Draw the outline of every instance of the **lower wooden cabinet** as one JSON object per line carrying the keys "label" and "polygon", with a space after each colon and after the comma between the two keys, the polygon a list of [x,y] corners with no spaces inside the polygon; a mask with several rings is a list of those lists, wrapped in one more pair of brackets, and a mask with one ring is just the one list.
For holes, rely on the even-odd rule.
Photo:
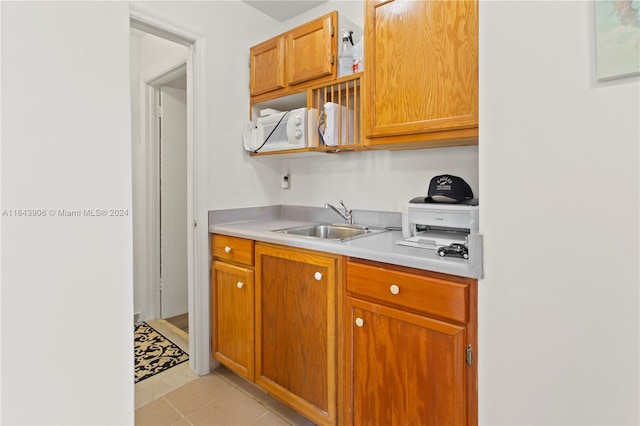
{"label": "lower wooden cabinet", "polygon": [[255,248],[256,276],[256,382],[270,393],[314,422],[321,424],[335,424],[337,412],[337,354],[336,347],[337,293],[339,269],[339,256],[285,247],[257,243]]}
{"label": "lower wooden cabinet", "polygon": [[217,313],[214,317],[212,330],[215,337],[212,341],[212,353],[214,358],[238,374],[250,380],[254,380],[254,272],[252,268],[238,266],[214,260],[212,264],[212,305]]}
{"label": "lower wooden cabinet", "polygon": [[254,244],[253,240],[217,234],[211,234],[211,308],[212,312],[211,321],[211,356],[236,373],[250,380],[254,378],[254,326],[255,322],[254,311]]}
{"label": "lower wooden cabinet", "polygon": [[446,275],[308,250],[229,237],[212,236],[212,355],[220,362],[241,376],[257,384],[274,397],[317,424],[332,425],[477,425],[477,280]]}
{"label": "lower wooden cabinet", "polygon": [[476,345],[476,295],[475,280],[462,279],[454,281],[410,271],[406,268],[397,269],[377,264],[347,262],[346,271],[347,290],[345,328],[346,424],[353,425],[477,425],[477,412],[476,365],[473,359],[473,352]]}

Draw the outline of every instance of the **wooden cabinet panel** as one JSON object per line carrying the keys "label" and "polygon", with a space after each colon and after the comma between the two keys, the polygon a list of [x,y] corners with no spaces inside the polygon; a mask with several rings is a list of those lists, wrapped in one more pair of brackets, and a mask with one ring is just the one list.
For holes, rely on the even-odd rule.
{"label": "wooden cabinet panel", "polygon": [[305,399],[326,412],[328,408],[327,393],[327,303],[317,303],[327,299],[327,280],[316,282],[313,277],[316,272],[327,275],[327,268],[314,265],[265,255],[263,259],[262,267],[261,308],[261,334],[262,342],[261,375]]}
{"label": "wooden cabinet panel", "polygon": [[293,29],[285,33],[250,48],[250,92],[252,104],[268,101],[283,96],[302,92],[312,85],[335,79],[336,73],[337,44],[335,34],[338,13],[334,11]]}
{"label": "wooden cabinet panel", "polygon": [[254,262],[254,258],[253,247],[254,243],[252,240],[224,235],[214,234],[211,238],[211,243],[212,257],[249,266],[252,266]]}
{"label": "wooden cabinet panel", "polygon": [[302,250],[256,244],[256,382],[278,398],[315,422],[323,424],[335,424],[336,412],[336,288],[337,256],[325,256]]}
{"label": "wooden cabinet panel", "polygon": [[391,304],[404,308],[464,323],[468,321],[468,285],[420,275],[388,269],[383,267],[367,265],[351,262],[347,262],[347,289],[348,293],[361,297],[380,301],[386,304]]}
{"label": "wooden cabinet panel", "polygon": [[366,78],[365,83],[366,104],[365,123],[366,144],[375,146],[399,143],[458,138],[462,144],[471,142],[461,140],[477,136],[478,116],[478,43],[477,2],[460,0],[436,1],[393,0],[385,2],[370,0],[366,2],[365,33],[366,52],[365,59]]}
{"label": "wooden cabinet panel", "polygon": [[335,66],[332,56],[335,52],[334,41],[331,30],[332,20],[337,15],[334,13],[307,23],[287,33],[286,49],[286,58],[288,73],[288,84],[293,85],[312,80],[316,83],[322,81],[322,77],[333,77]]}
{"label": "wooden cabinet panel", "polygon": [[212,329],[213,333],[212,346],[212,353],[213,357],[238,374],[250,380],[254,379],[254,269],[245,268],[214,260],[212,264],[212,306],[214,310]]}
{"label": "wooden cabinet panel", "polygon": [[282,89],[286,86],[285,77],[285,41],[284,36],[279,36],[255,46],[250,49],[250,91],[251,95],[256,95],[275,90]]}
{"label": "wooden cabinet panel", "polygon": [[452,276],[356,259],[346,261],[346,280],[344,368],[346,402],[344,416],[346,425],[398,424],[445,425],[477,425],[477,360],[472,356],[477,345],[477,280]]}
{"label": "wooden cabinet panel", "polygon": [[351,368],[347,388],[347,398],[352,401],[352,408],[346,423],[356,425],[466,425],[466,376],[465,349],[467,340],[465,327],[447,323],[352,298],[347,298],[348,319],[346,353],[351,355]]}

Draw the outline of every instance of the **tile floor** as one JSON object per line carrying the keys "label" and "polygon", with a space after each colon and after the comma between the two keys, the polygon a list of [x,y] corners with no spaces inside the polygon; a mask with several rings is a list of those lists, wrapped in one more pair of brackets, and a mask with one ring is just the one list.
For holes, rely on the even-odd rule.
{"label": "tile floor", "polygon": [[[238,425],[309,426],[314,424],[272,398],[264,392],[223,367],[218,368],[207,375],[199,377],[189,369],[187,362],[135,384],[135,424],[139,426],[152,425],[158,426],[167,425]],[[165,321],[148,321],[146,322],[170,339],[184,350],[188,350],[188,336]]]}

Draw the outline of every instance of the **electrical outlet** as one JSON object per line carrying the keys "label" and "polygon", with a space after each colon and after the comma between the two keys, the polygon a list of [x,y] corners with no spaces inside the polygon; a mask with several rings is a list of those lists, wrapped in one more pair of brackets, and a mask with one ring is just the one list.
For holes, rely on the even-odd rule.
{"label": "electrical outlet", "polygon": [[287,174],[283,176],[281,182],[281,188],[284,189],[290,189],[291,187],[291,181],[290,174]]}

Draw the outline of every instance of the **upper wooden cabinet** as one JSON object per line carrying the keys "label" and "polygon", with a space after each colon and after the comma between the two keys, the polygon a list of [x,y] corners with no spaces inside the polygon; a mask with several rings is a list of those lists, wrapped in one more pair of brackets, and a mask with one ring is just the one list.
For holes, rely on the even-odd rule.
{"label": "upper wooden cabinet", "polygon": [[291,31],[286,35],[286,46],[287,80],[289,85],[295,85],[312,80],[317,83],[334,77],[336,68],[334,63],[337,56],[335,39],[333,35],[332,22],[336,21],[337,13],[335,12],[318,19],[314,20]]}
{"label": "upper wooden cabinet", "polygon": [[252,96],[280,89],[284,89],[285,85],[285,71],[284,64],[285,42],[283,36],[279,36],[251,48],[250,53],[250,91]]}
{"label": "upper wooden cabinet", "polygon": [[250,91],[252,103],[259,102],[303,91],[311,85],[334,79],[336,75],[337,44],[335,34],[335,26],[337,22],[337,11],[328,14],[255,46],[250,49]]}
{"label": "upper wooden cabinet", "polygon": [[462,1],[366,0],[365,13],[365,55],[364,104],[365,145],[373,148],[404,149],[477,144],[478,128],[478,1]]}

